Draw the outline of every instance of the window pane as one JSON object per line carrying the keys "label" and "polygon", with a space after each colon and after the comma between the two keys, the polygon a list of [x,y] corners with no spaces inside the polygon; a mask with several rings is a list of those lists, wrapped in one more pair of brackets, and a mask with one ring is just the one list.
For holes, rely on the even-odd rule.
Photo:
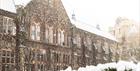
{"label": "window pane", "polygon": [[6,28],[7,22],[7,18],[4,17],[3,20],[3,33],[6,33]]}
{"label": "window pane", "polygon": [[13,26],[12,31],[12,35],[15,35],[16,33],[16,28],[17,27]]}
{"label": "window pane", "polygon": [[36,39],[39,40],[40,40],[40,25],[36,25]]}
{"label": "window pane", "polygon": [[5,63],[5,58],[2,58],[2,63]]}
{"label": "window pane", "polygon": [[61,31],[61,45],[65,44],[64,43],[64,31]]}
{"label": "window pane", "polygon": [[45,39],[46,37],[46,42],[48,42],[48,37],[49,39],[48,34],[48,28],[46,28],[45,37],[46,35]]}
{"label": "window pane", "polygon": [[11,57],[14,57],[14,52],[12,52],[11,55]]}
{"label": "window pane", "polygon": [[7,51],[7,56],[10,56],[10,51]]}
{"label": "window pane", "polygon": [[60,38],[60,32],[58,32],[58,44],[60,44],[60,40],[61,36]]}
{"label": "window pane", "polygon": [[50,27],[49,30],[49,42],[52,43],[53,43],[53,27]]}
{"label": "window pane", "polygon": [[36,35],[35,30],[35,25],[32,25],[31,28],[31,39],[34,40],[35,40],[35,33]]}
{"label": "window pane", "polygon": [[3,56],[6,56],[6,52],[7,51],[3,50]]}
{"label": "window pane", "polygon": [[10,58],[7,58],[7,61],[5,62],[9,63],[10,62]]}
{"label": "window pane", "polygon": [[14,58],[11,58],[11,63],[14,63]]}

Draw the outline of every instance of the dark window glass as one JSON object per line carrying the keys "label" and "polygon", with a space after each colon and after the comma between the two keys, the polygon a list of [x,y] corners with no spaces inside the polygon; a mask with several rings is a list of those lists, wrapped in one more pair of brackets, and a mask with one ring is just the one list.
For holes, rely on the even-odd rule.
{"label": "dark window glass", "polygon": [[10,51],[7,51],[7,56],[10,56]]}
{"label": "dark window glass", "polygon": [[7,58],[7,63],[11,62],[10,61],[10,58]]}
{"label": "dark window glass", "polygon": [[14,63],[14,58],[11,58],[11,63]]}
{"label": "dark window glass", "polygon": [[7,51],[3,50],[3,56],[6,56],[6,52]]}
{"label": "dark window glass", "polygon": [[5,58],[2,58],[2,63],[5,63]]}
{"label": "dark window glass", "polygon": [[5,65],[2,65],[2,71],[5,71]]}
{"label": "dark window glass", "polygon": [[11,57],[14,57],[14,52],[12,52],[11,55]]}

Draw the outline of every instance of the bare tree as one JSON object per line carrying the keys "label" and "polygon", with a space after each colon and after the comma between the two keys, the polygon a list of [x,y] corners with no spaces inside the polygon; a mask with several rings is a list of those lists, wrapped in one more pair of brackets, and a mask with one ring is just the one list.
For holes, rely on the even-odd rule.
{"label": "bare tree", "polygon": [[20,54],[20,47],[22,47],[22,44],[23,46],[26,41],[25,42],[26,37],[25,39],[26,35],[25,28],[24,24],[25,26],[24,19],[25,15],[24,10],[22,6],[18,6],[20,7],[17,7],[17,16],[14,20],[14,22],[16,26],[16,39],[15,37],[16,41],[15,54],[15,65],[16,71],[21,71],[21,66],[20,68],[21,63],[20,65],[21,60],[20,57],[21,59]]}

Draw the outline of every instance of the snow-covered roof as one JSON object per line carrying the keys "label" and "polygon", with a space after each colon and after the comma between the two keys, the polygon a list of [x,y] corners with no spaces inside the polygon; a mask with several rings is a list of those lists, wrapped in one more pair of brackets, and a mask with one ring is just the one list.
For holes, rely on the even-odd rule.
{"label": "snow-covered roof", "polygon": [[12,0],[0,0],[0,9],[8,11],[14,13],[16,13],[16,9],[14,4]]}
{"label": "snow-covered roof", "polygon": [[64,7],[70,20],[72,24],[76,26],[78,28],[92,33],[100,36],[103,37],[107,38],[114,41],[118,42],[118,40],[112,35],[106,32],[99,30],[84,23],[79,22],[72,19],[72,15],[70,11],[72,11],[68,8],[70,7],[67,7],[64,1],[65,0],[61,0]]}
{"label": "snow-covered roof", "polygon": [[75,20],[71,19],[71,23],[77,27],[78,28],[89,32],[100,36],[114,41],[118,42],[118,41],[114,36],[109,33],[99,30],[93,27],[88,25]]}

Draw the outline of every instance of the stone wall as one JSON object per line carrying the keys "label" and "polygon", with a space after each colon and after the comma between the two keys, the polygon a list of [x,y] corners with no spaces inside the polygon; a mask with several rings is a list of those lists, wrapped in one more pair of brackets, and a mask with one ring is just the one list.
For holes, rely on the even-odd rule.
{"label": "stone wall", "polygon": [[[111,40],[97,35],[81,29],[76,28],[74,25],[72,25],[63,6],[63,5],[60,0],[49,0],[52,1],[46,0],[32,0],[24,9],[25,15],[24,13],[23,22],[24,26],[21,28],[25,27],[26,36],[25,38],[21,37],[25,40],[24,47],[20,48],[20,56],[21,62],[20,60],[21,68],[22,70],[26,70],[37,71],[41,70],[42,71],[46,71],[50,70],[53,71],[65,69],[69,66],[72,66],[73,69],[77,69],[82,66],[91,65],[95,65],[99,63],[101,63],[110,62],[111,56],[109,56],[109,55],[114,52],[108,52],[106,55],[105,52],[106,50],[110,50],[108,49],[115,47],[110,45],[115,45],[111,42],[117,43]],[[1,46],[2,44],[1,50],[3,46],[7,45],[5,44],[0,43]],[[34,24],[36,29],[32,29],[33,26],[34,28]],[[13,50],[15,46],[11,46]],[[108,46],[103,45],[106,43]],[[13,37],[11,34],[9,37]],[[14,42],[10,42],[11,45]],[[2,40],[0,42],[4,42],[3,41],[3,38]],[[34,35],[34,39],[32,38]],[[6,41],[8,40],[10,39],[6,39]],[[47,33],[45,32],[48,31]],[[0,33],[3,34],[5,33]],[[5,35],[4,38],[6,37]]]}

